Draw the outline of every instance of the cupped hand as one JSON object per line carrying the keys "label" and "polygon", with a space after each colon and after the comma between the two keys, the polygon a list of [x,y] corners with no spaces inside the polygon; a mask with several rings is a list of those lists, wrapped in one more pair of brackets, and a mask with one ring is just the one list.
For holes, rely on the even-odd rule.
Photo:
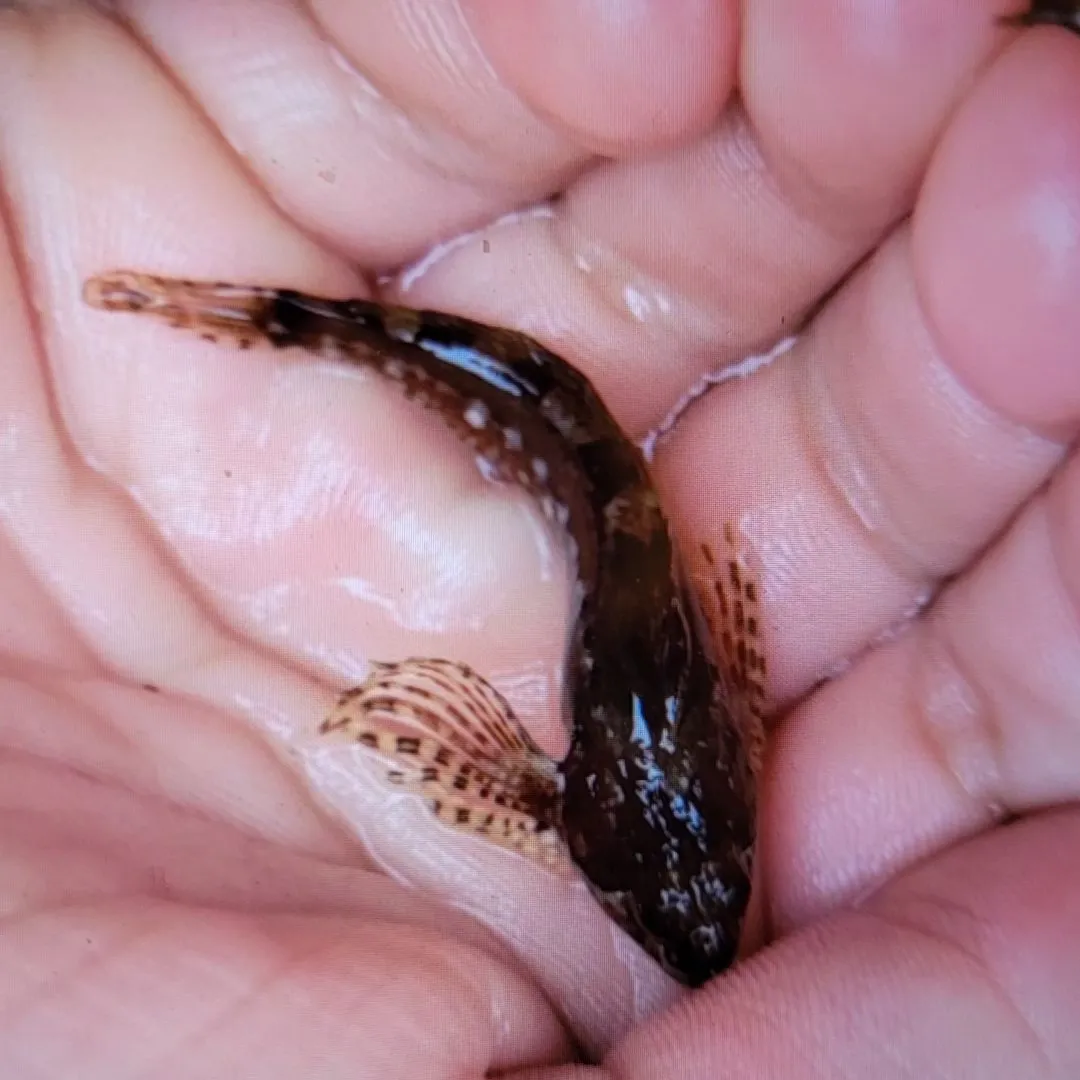
{"label": "cupped hand", "polygon": [[[1070,451],[1080,417],[1080,42],[1062,30],[1003,30],[994,3],[792,4],[682,0],[620,5],[454,0],[188,3],[131,0],[114,11],[46,5],[0,12],[0,179],[5,193],[0,448],[3,679],[0,1058],[7,1076],[469,1076],[602,1058],[611,1076],[1075,1076],[1080,1059],[1080,814],[1080,469]],[[697,397],[658,446],[655,471],[668,509],[689,549],[734,524],[761,579],[776,723],[763,782],[759,894],[770,946],[700,992],[685,996],[601,914],[582,885],[439,826],[414,797],[392,795],[364,753],[323,745],[315,731],[327,703],[374,659],[420,654],[465,659],[489,675],[552,754],[565,745],[555,702],[573,570],[526,500],[485,482],[452,437],[377,381],[308,358],[231,350],[81,304],[82,279],[116,266],[350,296],[369,292],[528,331],[586,371],[635,438],[653,431],[704,376],[769,347],[816,314],[780,359]]]}

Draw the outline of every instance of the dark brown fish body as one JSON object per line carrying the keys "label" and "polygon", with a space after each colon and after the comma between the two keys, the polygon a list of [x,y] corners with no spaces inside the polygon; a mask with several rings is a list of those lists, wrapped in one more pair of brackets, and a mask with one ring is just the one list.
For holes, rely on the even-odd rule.
{"label": "dark brown fish body", "polygon": [[[748,900],[755,824],[754,781],[740,719],[708,651],[708,639],[693,597],[679,582],[677,560],[665,528],[647,537],[614,529],[606,538],[601,577],[594,608],[587,600],[577,626],[569,673],[573,722],[571,747],[561,766],[560,827],[574,858],[604,906],[665,968],[695,986],[733,962]],[[614,610],[604,607],[605,596],[618,594]],[[620,566],[632,575],[620,581]]]}
{"label": "dark brown fish body", "polygon": [[714,664],[710,637],[640,452],[606,418],[594,425],[603,435],[578,453],[596,506],[597,581],[585,595],[573,635],[567,675],[572,732],[570,750],[559,767],[562,783],[559,825],[573,857],[603,905],[668,971],[695,986],[727,967],[733,961],[748,900],[755,829],[755,780],[748,760],[747,717],[737,712],[742,704]]}
{"label": "dark brown fish body", "polygon": [[1041,25],[1057,25],[1080,33],[1080,0],[1034,0],[1028,11],[1014,16],[1007,16],[1003,21],[1013,24],[1030,26]]}
{"label": "dark brown fish body", "polygon": [[286,291],[208,286],[119,273],[91,282],[86,298],[98,307],[148,311],[197,330],[296,346],[371,366],[402,386],[407,395],[434,409],[472,447],[488,475],[526,487],[552,521],[564,526],[575,547],[581,603],[571,635],[566,675],[572,746],[558,769],[553,806],[535,809],[541,828],[553,822],[598,899],[615,919],[675,976],[697,986],[733,961],[749,894],[755,831],[755,783],[748,715],[712,659],[712,644],[640,452],[619,428],[587,380],[563,360],[525,336],[442,315],[359,301],[330,301]]}

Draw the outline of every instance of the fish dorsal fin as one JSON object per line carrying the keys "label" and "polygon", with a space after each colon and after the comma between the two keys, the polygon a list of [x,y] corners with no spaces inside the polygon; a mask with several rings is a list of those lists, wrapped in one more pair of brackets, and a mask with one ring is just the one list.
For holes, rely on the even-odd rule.
{"label": "fish dorsal fin", "polygon": [[767,662],[764,647],[763,602],[759,580],[737,542],[733,526],[728,522],[723,529],[723,552],[714,552],[709,544],[700,545],[703,559],[702,582],[708,621],[717,653],[717,660],[737,709],[738,718],[743,725],[747,753],[755,774],[759,773],[770,709]]}

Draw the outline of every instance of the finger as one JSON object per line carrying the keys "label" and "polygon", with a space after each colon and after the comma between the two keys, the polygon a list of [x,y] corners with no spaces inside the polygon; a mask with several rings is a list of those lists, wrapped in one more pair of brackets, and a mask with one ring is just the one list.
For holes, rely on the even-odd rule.
{"label": "finger", "polygon": [[739,104],[729,105],[706,134],[670,151],[599,164],[580,175],[547,216],[530,216],[488,229],[407,273],[401,285],[408,302],[456,311],[534,332],[589,373],[623,424],[641,436],[658,423],[699,376],[768,346],[797,328],[804,314],[909,211],[936,139],[978,73],[1009,37],[996,25],[994,3],[947,5],[920,0],[904,4],[745,5]]}
{"label": "finger", "polygon": [[[298,797],[296,778],[278,765],[276,778],[265,762],[270,753],[262,746],[263,766],[243,772],[235,762],[230,776],[207,769],[202,785],[186,776],[182,743],[221,743],[220,730],[192,715],[172,722],[160,711],[145,718],[145,727],[155,723],[173,753],[160,753],[133,721],[111,738],[112,760],[78,758],[67,744],[50,757],[20,745],[18,726],[5,721],[0,759],[0,868],[6,887],[0,901],[0,916],[14,920],[61,907],[126,901],[135,896],[169,901],[185,907],[238,911],[249,915],[298,913],[396,925],[401,934],[412,928],[442,934],[505,963],[513,963],[513,953],[473,919],[394,881],[379,870],[367,868],[354,837],[325,815],[317,821],[308,802]],[[0,686],[6,716],[21,708],[54,729],[52,750],[78,720],[94,719],[90,706],[123,703],[123,694],[100,684],[89,683],[89,702],[74,702],[8,682]],[[274,832],[260,812],[271,794],[283,820]],[[157,785],[146,775],[154,769],[172,774]],[[145,764],[142,776],[130,761],[136,756]],[[275,792],[265,792],[268,776],[277,783]],[[246,790],[237,790],[237,776],[242,776]]]}
{"label": "finger", "polygon": [[678,1080],[716,1076],[718,1067],[731,1075],[820,1077],[854,1074],[887,1078],[957,1075],[1010,1078],[1015,1076],[1072,1077],[1080,1063],[1080,1032],[1073,1021],[1080,1004],[1080,863],[1060,856],[1080,845],[1080,816],[1075,811],[1048,815],[997,830],[942,856],[896,881],[853,911],[839,913],[817,927],[792,936],[630,1035],[605,1062],[605,1075],[619,1080],[663,1076]]}
{"label": "finger", "polygon": [[506,82],[539,114],[548,117],[581,144],[621,156],[630,148],[638,150],[681,141],[709,126],[734,86],[738,21],[737,5],[726,0],[683,0],[612,6],[569,0],[541,5],[495,0],[468,0],[464,8],[486,55]]}
{"label": "finger", "polygon": [[[207,135],[191,122],[160,83],[148,81],[134,100],[125,77],[139,55],[114,32],[95,37],[102,24],[76,13],[50,25],[53,32],[34,36],[21,18],[5,19],[0,40],[0,155],[13,232],[0,241],[0,286],[6,354],[0,397],[6,432],[0,463],[5,498],[0,509],[6,543],[23,563],[23,572],[41,584],[99,673],[122,671],[133,683],[184,690],[222,707],[261,714],[264,720],[296,707],[315,709],[312,685],[281,677],[281,671],[212,622],[130,498],[139,478],[126,471],[140,450],[155,456],[179,401],[176,385],[155,384],[156,407],[147,409],[131,355],[101,351],[88,363],[87,340],[71,330],[83,319],[76,250],[102,252],[102,239],[126,219],[136,262],[173,244],[195,217],[211,237],[243,206],[253,217],[251,256],[293,259],[318,274],[313,247],[286,231],[272,232],[273,212],[204,156]],[[200,200],[169,186],[168,178],[187,173],[193,164],[207,185]],[[140,192],[154,192],[171,210],[152,219],[136,208]],[[240,704],[229,680],[246,671],[255,693]],[[84,93],[82,62],[90,61],[98,97]],[[141,446],[130,424],[135,400],[146,440]],[[143,374],[162,371],[152,355],[142,354]],[[112,156],[100,152],[111,139],[118,149]],[[34,271],[33,281],[20,277],[18,269]],[[182,484],[172,494],[187,503]],[[149,113],[160,125],[143,123]],[[172,222],[156,232],[154,222]],[[204,404],[187,396],[188,407]],[[125,493],[115,485],[132,482]]]}
{"label": "finger", "polygon": [[[845,657],[854,656],[915,610],[937,583],[978,556],[1061,463],[1078,412],[1075,363],[1077,247],[1066,230],[1047,230],[1040,222],[1079,217],[1080,133],[1073,103],[1080,88],[1080,67],[1069,37],[1033,34],[1006,53],[964,104],[933,162],[911,232],[900,231],[837,297],[794,352],[755,381],[706,398],[674,438],[671,481],[682,513],[708,534],[745,507],[744,528],[764,552],[773,677],[780,691],[796,695]],[[1013,813],[1076,798],[1078,671],[1071,558],[1076,525],[1057,505],[1075,500],[1075,464],[1056,477],[1049,497],[1036,499],[986,558],[897,643],[876,649],[800,708],[777,738],[764,813],[764,866],[776,927],[799,925],[878,884],[915,860]],[[763,453],[751,459],[725,439],[735,427],[756,431]],[[726,483],[721,504],[708,507],[711,474],[702,475],[701,460],[713,460]],[[786,479],[762,499],[762,476]],[[1025,345],[1026,330],[1038,336],[1037,347]]]}
{"label": "finger", "polygon": [[1080,600],[1080,461],[1075,456],[1046,492],[1034,501],[986,556],[942,595],[928,615],[897,641],[870,654],[841,679],[817,694],[791,718],[788,735],[778,741],[765,819],[767,888],[777,926],[799,925],[883,882],[916,860],[1007,817],[1080,800],[1080,639],[1076,617]]}
{"label": "finger", "polygon": [[154,901],[122,901],[90,907],[73,907],[7,921],[0,940],[5,969],[11,974],[0,995],[0,1059],[7,1075],[153,1075],[161,1078],[224,1075],[237,1069],[268,1079],[307,1075],[354,1077],[358,1068],[381,1077],[468,1077],[566,1059],[570,1048],[548,1005],[528,981],[479,952],[436,933],[384,924],[299,916],[245,916]]}
{"label": "finger", "polygon": [[140,0],[123,5],[134,27],[278,205],[329,246],[374,269],[395,265],[425,249],[430,243],[550,193],[589,156],[531,112],[501,84],[478,47],[458,7],[443,0],[355,4],[273,5],[243,0],[194,8],[158,0]]}
{"label": "finger", "polygon": [[795,698],[926,602],[939,580],[956,573],[983,549],[1060,462],[1080,414],[1080,378],[1072,358],[1080,322],[1073,289],[1080,270],[1080,250],[1067,226],[1048,228],[1046,218],[1066,223],[1080,216],[1080,117],[1073,106],[1080,88],[1080,59],[1071,37],[1049,33],[1020,39],[980,81],[955,117],[933,159],[911,227],[901,227],[837,295],[794,349],[752,379],[729,382],[704,398],[686,414],[657,463],[670,510],[692,536],[714,542],[734,519],[762,565],[771,681],[779,701]]}
{"label": "finger", "polygon": [[[250,187],[135,45],[105,24],[74,18],[11,51],[0,108],[5,184],[25,278],[11,308],[29,327],[28,310],[41,311],[41,340],[16,357],[11,403],[31,432],[5,461],[5,482],[25,495],[9,504],[8,532],[94,654],[131,682],[147,682],[220,711],[222,743],[248,739],[247,718],[299,769],[304,792],[349,822],[379,866],[480,918],[512,946],[588,1048],[604,1046],[642,1012],[674,996],[675,985],[617,932],[581,882],[561,879],[439,824],[419,799],[392,794],[377,763],[315,742],[315,731],[338,686],[356,681],[368,661],[425,652],[471,663],[499,683],[523,719],[547,721],[536,737],[550,744],[560,731],[557,668],[564,650],[569,571],[523,496],[515,501],[485,482],[452,437],[377,381],[305,358],[255,350],[241,355],[179,336],[167,327],[93,312],[78,303],[82,275],[123,264],[348,293],[354,275],[290,229]],[[251,791],[251,818],[272,823],[278,807],[270,789]],[[474,559],[477,549],[509,553],[506,559]],[[124,152],[103,156],[99,147],[111,139]],[[552,949],[574,927],[573,949]]]}
{"label": "finger", "polygon": [[[699,0],[680,13],[657,5],[635,19],[631,39],[650,46],[623,57],[629,28],[620,21],[594,20],[595,10],[566,8],[557,18],[560,40],[588,43],[591,71],[601,55],[611,58],[593,80],[568,80],[567,62],[555,66],[552,39],[538,35],[528,5],[513,11],[464,12],[448,0],[412,0],[358,4],[329,0],[305,8],[237,0],[196,11],[160,0],[134,0],[122,5],[134,28],[181,83],[279,206],[330,246],[369,267],[384,269],[423,252],[435,239],[444,239],[556,192],[592,158],[580,125],[566,123],[559,103],[568,100],[599,119],[614,109],[626,130],[612,129],[605,143],[616,154],[643,137],[675,139],[708,121],[730,89],[733,19],[713,11],[715,0]],[[529,44],[511,57],[500,33]],[[491,40],[502,61],[493,64],[483,48]],[[653,87],[664,90],[659,110]],[[680,72],[677,86],[670,85],[672,70]],[[624,93],[631,75],[636,94]],[[696,47],[687,63],[686,42]]]}
{"label": "finger", "polygon": [[[1070,289],[1078,258],[1076,181],[1080,165],[1080,116],[1073,96],[1080,66],[1075,37],[1050,29],[1034,31],[1018,41],[984,82],[961,123],[954,124],[928,178],[928,196],[920,200],[913,236],[913,261],[917,277],[925,283],[924,300],[928,322],[957,356],[956,374],[991,408],[1040,434],[1067,441],[1075,435],[1080,396],[1074,356],[1062,350],[1062,337],[1073,335],[1080,320]],[[976,186],[968,162],[988,156],[1003,136],[1019,135],[1032,123],[1038,125],[1024,146],[1030,157],[997,159],[1001,169]],[[968,318],[969,313],[1000,306],[1016,307],[1015,317],[989,329],[990,320]],[[967,181],[983,213],[962,214],[961,180]],[[1016,357],[1026,353],[1041,357],[1039,367],[1018,373]],[[997,271],[984,276],[972,271],[980,264]],[[996,269],[1006,259],[1014,262],[1007,273]],[[991,109],[999,122],[998,131],[991,132]],[[988,214],[997,216],[997,228],[989,228]]]}

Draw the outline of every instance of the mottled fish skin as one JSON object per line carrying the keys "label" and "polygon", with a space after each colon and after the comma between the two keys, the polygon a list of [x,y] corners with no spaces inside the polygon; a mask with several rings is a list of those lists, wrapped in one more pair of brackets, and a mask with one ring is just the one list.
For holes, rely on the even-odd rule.
{"label": "mottled fish skin", "polygon": [[760,732],[750,704],[714,662],[712,641],[641,453],[619,428],[591,384],[564,360],[526,336],[439,313],[387,306],[365,300],[328,300],[289,290],[187,282],[123,271],[89,280],[83,295],[96,308],[147,312],[210,337],[225,333],[245,344],[260,338],[280,347],[294,346],[374,368],[439,415],[473,449],[486,475],[523,486],[573,541],[581,603],[570,636],[567,675],[570,750],[558,769],[554,819],[574,861],[609,914],[675,977],[696,986],[732,964],[750,894],[756,811],[754,764]]}

